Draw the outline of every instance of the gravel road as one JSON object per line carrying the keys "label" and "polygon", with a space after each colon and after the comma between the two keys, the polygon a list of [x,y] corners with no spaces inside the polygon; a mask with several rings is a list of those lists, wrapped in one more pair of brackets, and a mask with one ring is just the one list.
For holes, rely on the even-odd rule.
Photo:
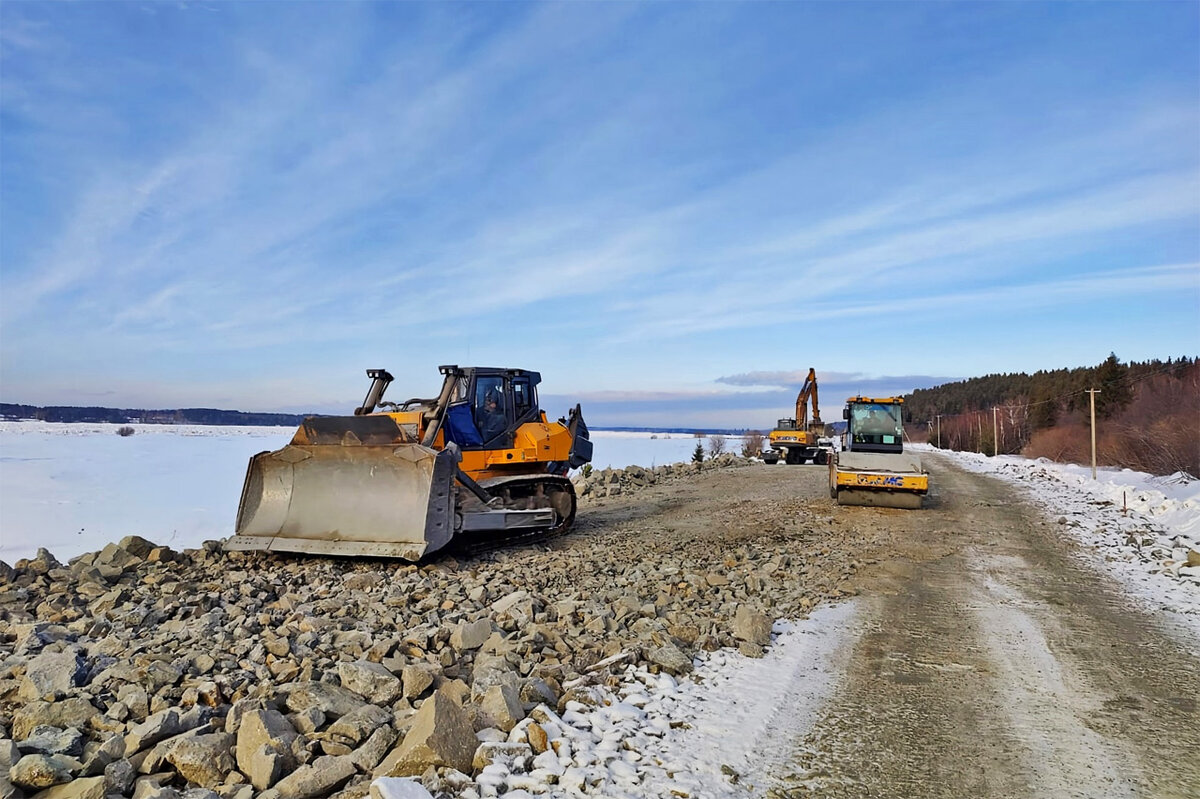
{"label": "gravel road", "polygon": [[[780,799],[815,795],[833,797],[1200,797],[1200,658],[1196,641],[1139,605],[1085,559],[1058,524],[1021,500],[1007,483],[955,468],[948,460],[927,455],[935,487],[922,512],[833,506],[824,494],[826,476],[823,468],[778,466],[719,471],[604,503],[581,514],[583,533],[593,535],[639,528],[658,548],[675,538],[680,546],[725,546],[766,536],[827,536],[833,553],[855,564],[850,580],[832,593],[856,595],[857,611],[846,616],[844,666],[835,691],[813,718],[811,707],[796,707],[795,738],[786,744],[784,762],[765,769],[774,775],[767,796]],[[763,740],[762,757],[778,760],[778,741]]]}
{"label": "gravel road", "polygon": [[[940,458],[928,457],[936,490],[921,512],[846,507],[833,511],[834,527],[860,532],[868,566],[858,571],[852,585],[860,595],[846,669],[838,689],[809,728],[792,741],[792,756],[767,796],[890,797],[1194,797],[1200,795],[1200,664],[1195,643],[1163,629],[1151,613],[1133,605],[1107,577],[1088,567],[1054,522],[1020,501],[1005,483],[959,470]],[[823,485],[821,471],[801,468],[795,493],[817,495]]]}

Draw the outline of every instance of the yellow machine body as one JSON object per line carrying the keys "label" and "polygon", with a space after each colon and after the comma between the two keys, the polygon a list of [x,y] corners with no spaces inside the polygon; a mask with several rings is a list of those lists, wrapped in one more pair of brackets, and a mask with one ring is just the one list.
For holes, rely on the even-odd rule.
{"label": "yellow machine body", "polygon": [[[802,464],[808,461],[819,464],[826,464],[832,448],[823,445],[820,439],[824,432],[824,424],[820,418],[816,370],[811,367],[796,399],[794,417],[780,418],[775,428],[767,436],[768,449],[763,452],[764,462],[775,463],[781,459],[788,464]],[[811,405],[811,421],[808,415]]]}
{"label": "yellow machine body", "polygon": [[842,417],[848,422],[842,448],[829,462],[829,485],[831,497],[841,505],[857,505],[913,509],[921,508],[930,486],[929,477],[916,454],[905,451],[903,445],[902,398],[894,397],[875,398],[856,396],[848,399]]}
{"label": "yellow machine body", "polygon": [[[238,513],[235,535],[223,542],[226,550],[258,550],[401,558],[414,561],[449,544],[455,537],[496,538],[531,538],[564,532],[573,522],[576,504],[573,487],[565,473],[591,459],[591,444],[578,405],[566,419],[551,423],[536,405],[537,372],[466,367],[441,367],[446,379],[438,399],[412,399],[390,411],[376,411],[391,376],[383,370],[368,370],[374,382],[366,400],[353,416],[307,417],[283,449],[256,454],[249,464]],[[520,408],[504,414],[504,425],[486,442],[482,440],[469,396],[478,383]]]}

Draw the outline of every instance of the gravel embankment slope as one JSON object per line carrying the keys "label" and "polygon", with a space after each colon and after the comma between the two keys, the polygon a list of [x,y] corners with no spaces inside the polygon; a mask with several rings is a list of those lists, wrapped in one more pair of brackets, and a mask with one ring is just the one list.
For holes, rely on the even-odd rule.
{"label": "gravel embankment slope", "polygon": [[0,750],[2,795],[33,795],[53,786],[54,797],[100,795],[148,796],[200,788],[231,799],[364,795],[373,776],[421,773],[433,762],[477,773],[491,756],[479,739],[495,743],[539,705],[559,711],[629,664],[678,675],[689,672],[695,652],[730,646],[760,656],[775,617],[799,617],[828,597],[839,596],[872,547],[872,532],[836,523],[813,470],[746,466],[730,458],[729,468],[633,470],[588,487],[574,531],[547,546],[443,557],[421,567],[395,562],[220,553],[215,547],[174,553],[135,539],[64,566],[47,557],[21,563],[0,582]]}

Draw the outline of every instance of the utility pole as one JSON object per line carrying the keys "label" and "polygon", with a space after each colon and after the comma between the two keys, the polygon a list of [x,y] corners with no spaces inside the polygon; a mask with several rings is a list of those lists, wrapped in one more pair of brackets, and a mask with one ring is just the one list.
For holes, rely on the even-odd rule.
{"label": "utility pole", "polygon": [[939,449],[941,449],[940,426],[940,422],[941,414],[936,415],[937,423],[937,445]]}
{"label": "utility pole", "polygon": [[993,455],[994,457],[998,455],[998,444],[999,440],[998,436],[997,415],[998,408],[994,406],[993,409],[993,436],[994,450]]}
{"label": "utility pole", "polygon": [[1095,404],[1094,397],[1096,393],[1101,393],[1101,390],[1088,389],[1090,402],[1091,452],[1091,468],[1093,481],[1097,479],[1096,458],[1096,437],[1095,414]]}

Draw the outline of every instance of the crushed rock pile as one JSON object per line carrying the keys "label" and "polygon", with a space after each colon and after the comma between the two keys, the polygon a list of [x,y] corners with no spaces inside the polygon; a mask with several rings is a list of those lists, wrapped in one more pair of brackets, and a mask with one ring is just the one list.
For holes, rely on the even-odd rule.
{"label": "crushed rock pile", "polygon": [[[760,657],[776,617],[800,617],[826,597],[841,595],[859,565],[845,535],[828,518],[800,517],[795,506],[780,505],[760,535],[704,540],[631,525],[566,536],[549,548],[523,547],[461,560],[446,557],[422,566],[393,561],[224,553],[217,542],[178,553],[134,536],[63,565],[48,552],[0,570],[0,798],[307,799],[366,796],[375,778],[420,775],[429,787],[452,792],[455,776],[479,774],[507,744],[540,748],[535,721],[590,703],[628,667],[685,679],[697,652],[730,647]],[[581,493],[595,497],[696,472],[692,464],[652,469],[601,470],[582,481]],[[708,462],[701,469],[746,462],[732,457]]]}
{"label": "crushed rock pile", "polygon": [[748,465],[760,461],[744,458],[728,453],[723,453],[700,462],[676,463],[652,467],[632,466],[621,469],[608,468],[590,471],[586,476],[579,474],[572,478],[578,497],[596,499],[619,496],[645,487],[714,469]]}

